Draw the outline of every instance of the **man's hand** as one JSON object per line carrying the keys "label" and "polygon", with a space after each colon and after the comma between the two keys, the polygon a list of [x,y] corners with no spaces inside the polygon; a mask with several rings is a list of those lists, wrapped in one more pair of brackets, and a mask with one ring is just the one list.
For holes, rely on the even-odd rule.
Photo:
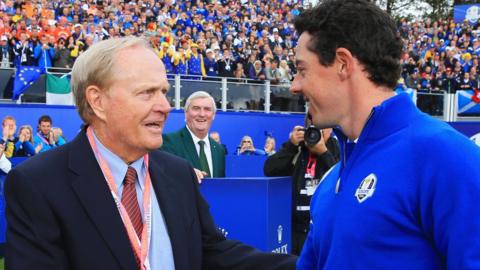
{"label": "man's hand", "polygon": [[19,141],[23,143],[25,141],[26,137],[27,136],[23,133],[25,132],[23,132],[19,134]]}
{"label": "man's hand", "polygon": [[289,138],[291,143],[298,147],[299,143],[304,141],[304,128],[301,126],[295,126],[291,133],[290,134]]}
{"label": "man's hand", "polygon": [[4,144],[0,144],[0,157],[2,157],[4,152],[5,145]]}
{"label": "man's hand", "polygon": [[326,146],[323,134],[323,129],[322,131],[320,131],[322,134],[320,141],[315,145],[313,146],[308,146],[307,144],[307,147],[311,153],[312,153],[318,156],[319,155],[321,155],[328,151],[327,147]]}
{"label": "man's hand", "polygon": [[56,141],[55,136],[52,130],[51,132],[50,130],[49,135],[49,141],[50,145],[56,144],[55,143]]}
{"label": "man's hand", "polygon": [[39,144],[35,147],[35,152],[36,154],[40,152],[43,147],[43,144],[41,143]]}
{"label": "man's hand", "polygon": [[3,139],[5,141],[7,141],[10,132],[9,131],[9,126],[7,125],[6,127],[5,125],[2,131]]}
{"label": "man's hand", "polygon": [[207,176],[207,173],[203,171],[197,170],[199,169],[194,168],[195,174],[196,174],[198,183],[200,184],[202,183],[202,179]]}
{"label": "man's hand", "polygon": [[16,127],[14,126],[12,127],[11,125],[8,130],[8,138],[12,138],[13,139],[15,135],[16,129]]}

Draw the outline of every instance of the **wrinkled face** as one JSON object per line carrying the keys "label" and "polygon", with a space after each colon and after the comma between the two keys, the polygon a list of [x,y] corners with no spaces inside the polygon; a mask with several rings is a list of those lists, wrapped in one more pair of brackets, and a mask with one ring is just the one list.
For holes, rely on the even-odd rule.
{"label": "wrinkled face", "polygon": [[51,129],[51,123],[46,121],[42,121],[41,123],[40,121],[39,128],[42,134],[46,135],[49,134],[49,133]]}
{"label": "wrinkled face", "polygon": [[190,130],[199,138],[203,139],[207,135],[210,128],[215,115],[214,106],[210,98],[198,98],[191,101],[189,108],[185,112],[185,116],[187,125]]}
{"label": "wrinkled face", "polygon": [[171,108],[166,98],[166,94],[169,87],[164,66],[160,59],[150,50],[138,46],[123,49],[117,54],[112,74],[115,74],[110,87],[102,93],[102,100],[105,112],[105,118],[104,122],[109,138],[114,139],[119,149],[133,155],[142,155],[161,146],[162,142],[162,131],[169,112]]}
{"label": "wrinkled face", "polygon": [[297,73],[291,85],[290,91],[295,94],[302,94],[309,103],[309,112],[312,116],[313,120],[313,124],[323,127],[330,127],[340,124],[342,117],[342,109],[344,105],[346,97],[341,90],[339,86],[340,80],[337,70],[340,64],[335,60],[332,65],[326,67],[320,64],[318,56],[307,48],[311,39],[311,35],[305,32],[300,36],[296,51]]}

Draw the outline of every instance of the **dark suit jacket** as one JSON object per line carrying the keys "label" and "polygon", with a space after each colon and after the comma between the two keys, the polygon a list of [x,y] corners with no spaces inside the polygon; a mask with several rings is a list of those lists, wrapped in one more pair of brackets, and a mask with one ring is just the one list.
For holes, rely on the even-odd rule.
{"label": "dark suit jacket", "polygon": [[[31,158],[13,169],[7,178],[5,187],[8,226],[7,230],[6,269],[24,270],[54,270],[61,269],[70,270],[119,269],[132,270],[136,269],[135,260],[127,234],[105,180],[84,132],[80,133],[72,142]],[[196,177],[191,166],[182,159],[160,151],[152,151],[150,155],[150,172],[154,189],[163,214],[171,241],[176,270],[205,269],[294,269],[295,258],[262,253],[238,242],[225,239],[217,229],[209,213],[208,206],[199,192]]]}
{"label": "dark suit jacket", "polygon": [[[176,132],[165,134],[163,137],[163,144],[161,150],[168,152],[183,158],[187,160],[195,168],[200,169],[200,163],[199,159],[192,137],[190,133],[186,127],[185,127]],[[211,147],[213,168],[212,177],[225,177],[225,151],[223,147],[210,138],[209,139]]]}

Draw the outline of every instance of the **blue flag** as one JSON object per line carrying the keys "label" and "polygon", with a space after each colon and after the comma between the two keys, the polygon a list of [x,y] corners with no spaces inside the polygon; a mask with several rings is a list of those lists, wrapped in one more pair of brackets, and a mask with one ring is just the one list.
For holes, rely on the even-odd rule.
{"label": "blue flag", "polygon": [[36,67],[22,66],[18,66],[17,69],[14,81],[13,96],[13,100],[17,100],[22,93],[39,78],[41,74],[45,72],[45,68]]}
{"label": "blue flag", "polygon": [[456,92],[458,96],[458,113],[461,114],[479,114],[480,112],[480,104],[476,102],[474,96],[475,92],[471,90],[461,90],[463,91],[458,91]]}

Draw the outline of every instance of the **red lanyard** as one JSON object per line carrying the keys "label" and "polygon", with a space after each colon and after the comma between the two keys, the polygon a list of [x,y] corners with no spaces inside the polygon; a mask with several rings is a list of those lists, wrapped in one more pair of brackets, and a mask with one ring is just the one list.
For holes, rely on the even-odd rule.
{"label": "red lanyard", "polygon": [[151,180],[148,168],[149,157],[146,153],[144,157],[144,162],[146,173],[145,182],[145,186],[143,194],[144,224],[142,232],[141,241],[136,233],[129,216],[126,210],[122,204],[117,191],[117,187],[110,169],[108,165],[101,154],[98,150],[96,143],[93,137],[93,131],[91,127],[87,127],[87,136],[93,151],[98,159],[99,164],[110,190],[127,232],[130,241],[135,253],[140,259],[142,270],[146,269],[150,269],[148,258],[148,252],[151,235],[151,195],[150,197],[151,189]]}
{"label": "red lanyard", "polygon": [[306,171],[306,175],[309,175],[312,179],[315,178],[315,173],[316,163],[317,161],[315,157],[312,153],[309,153],[307,165]]}

